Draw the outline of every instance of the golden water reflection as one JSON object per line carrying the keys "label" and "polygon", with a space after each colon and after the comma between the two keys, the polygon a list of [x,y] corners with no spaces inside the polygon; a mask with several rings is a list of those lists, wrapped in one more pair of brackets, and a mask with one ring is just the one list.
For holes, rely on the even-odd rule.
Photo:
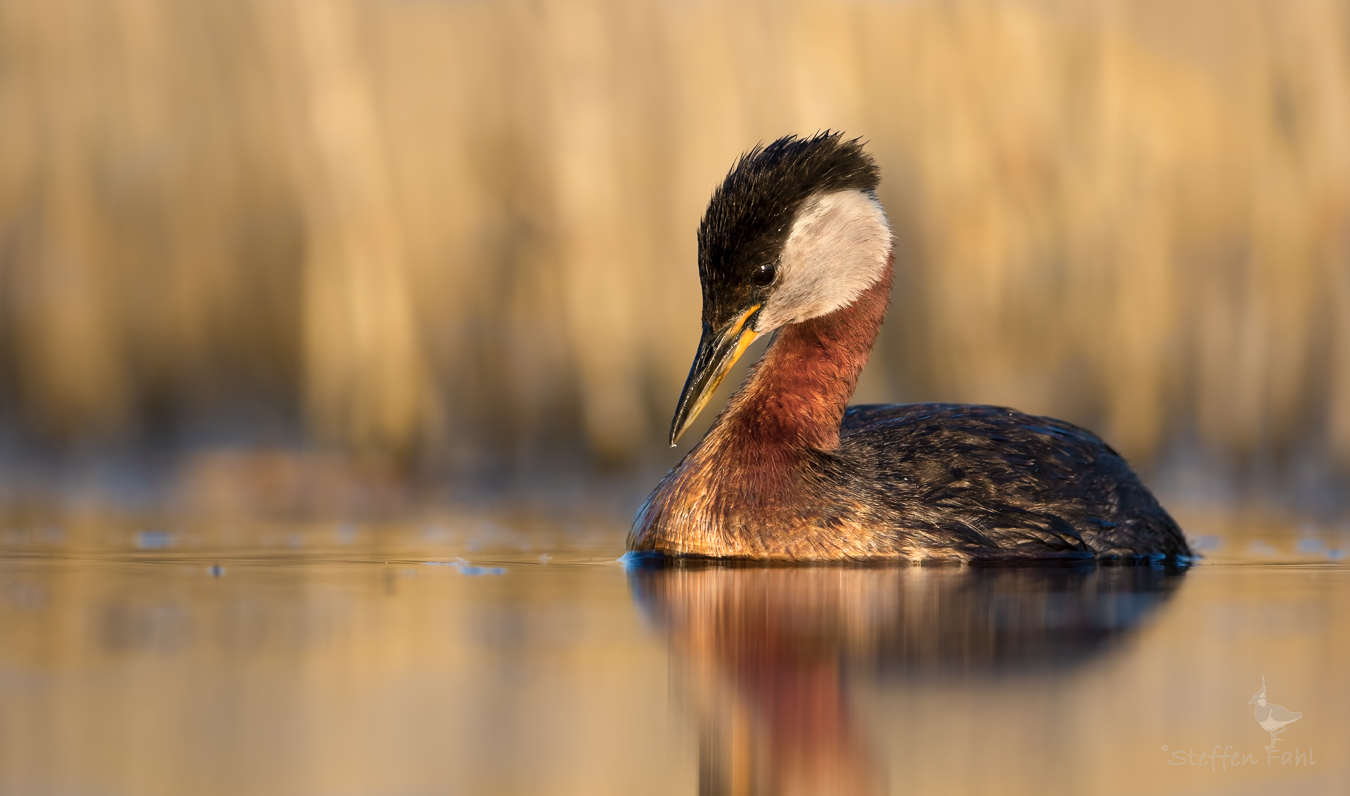
{"label": "golden water reflection", "polygon": [[629,576],[634,595],[666,633],[687,699],[696,707],[700,731],[700,792],[706,794],[887,793],[885,768],[849,703],[850,675],[943,675],[1072,666],[1110,648],[1118,638],[1148,619],[1182,581],[1180,573],[1152,567],[1092,568],[792,568],[686,564],[634,566]]}
{"label": "golden water reflection", "polygon": [[[624,528],[559,520],[530,522],[465,513],[420,525],[229,525],[87,521],[0,524],[0,796],[64,794],[357,796],[483,794],[895,793],[900,794],[1171,794],[1233,792],[1350,793],[1350,572],[1339,555],[1350,539],[1331,528],[1315,539],[1288,533],[1237,539],[1210,523],[1206,560],[1181,576],[1152,568],[1048,569],[633,567],[619,563]],[[1271,702],[1304,714],[1281,738],[1279,749],[1308,756],[1305,765],[1260,762],[1225,771],[1198,756],[1226,746],[1259,756],[1269,740],[1248,701],[1264,680]]]}

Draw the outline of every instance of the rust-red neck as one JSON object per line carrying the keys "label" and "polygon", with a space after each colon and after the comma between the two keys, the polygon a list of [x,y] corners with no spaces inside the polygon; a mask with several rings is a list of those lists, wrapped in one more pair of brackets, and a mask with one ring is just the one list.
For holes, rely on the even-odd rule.
{"label": "rust-red neck", "polygon": [[782,328],[765,355],[734,399],[715,433],[725,434],[742,450],[764,452],[771,448],[792,449],[810,448],[828,450],[838,446],[841,420],[882,324],[888,306],[893,277],[893,256],[877,281],[849,305],[834,312]]}

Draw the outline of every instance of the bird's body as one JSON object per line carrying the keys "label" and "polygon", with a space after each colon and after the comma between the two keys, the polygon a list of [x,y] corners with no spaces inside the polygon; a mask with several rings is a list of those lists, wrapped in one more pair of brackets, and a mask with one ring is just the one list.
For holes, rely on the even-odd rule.
{"label": "bird's body", "polygon": [[1278,730],[1302,717],[1302,712],[1292,712],[1278,705],[1267,704],[1263,706],[1258,705],[1255,711],[1255,717],[1262,728],[1268,731]]}
{"label": "bird's body", "polygon": [[776,331],[775,340],[707,435],[662,481],[639,511],[629,538],[629,550],[664,554],[789,561],[886,560],[945,560],[964,561],[1189,555],[1184,536],[1122,458],[1095,435],[1064,422],[994,407],[945,404],[847,406],[888,306],[894,267],[889,229],[875,197],[876,168],[856,144],[828,134],[807,140],[785,139],[745,156],[715,194],[700,231],[700,271],[704,288],[704,335],[672,428],[672,444],[754,336]]}

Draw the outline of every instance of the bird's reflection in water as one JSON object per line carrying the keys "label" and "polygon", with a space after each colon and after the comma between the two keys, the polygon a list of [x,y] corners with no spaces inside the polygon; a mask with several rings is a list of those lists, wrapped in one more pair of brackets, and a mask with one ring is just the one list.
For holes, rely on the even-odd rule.
{"label": "bird's reflection in water", "polygon": [[700,792],[706,794],[868,794],[886,791],[884,767],[848,704],[850,677],[938,675],[1035,670],[1073,665],[1110,647],[1112,640],[1142,623],[1178,584],[1177,573],[1155,567],[1053,568],[763,567],[682,561],[646,562],[630,565],[629,580],[635,598],[668,638],[678,687],[695,709],[700,727]]}

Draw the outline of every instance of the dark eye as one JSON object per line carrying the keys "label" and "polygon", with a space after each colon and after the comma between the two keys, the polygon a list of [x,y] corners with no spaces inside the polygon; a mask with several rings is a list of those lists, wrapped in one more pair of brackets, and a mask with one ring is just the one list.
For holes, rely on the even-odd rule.
{"label": "dark eye", "polygon": [[752,283],[757,287],[763,288],[772,284],[776,277],[776,266],[772,264],[759,266],[752,276]]}

